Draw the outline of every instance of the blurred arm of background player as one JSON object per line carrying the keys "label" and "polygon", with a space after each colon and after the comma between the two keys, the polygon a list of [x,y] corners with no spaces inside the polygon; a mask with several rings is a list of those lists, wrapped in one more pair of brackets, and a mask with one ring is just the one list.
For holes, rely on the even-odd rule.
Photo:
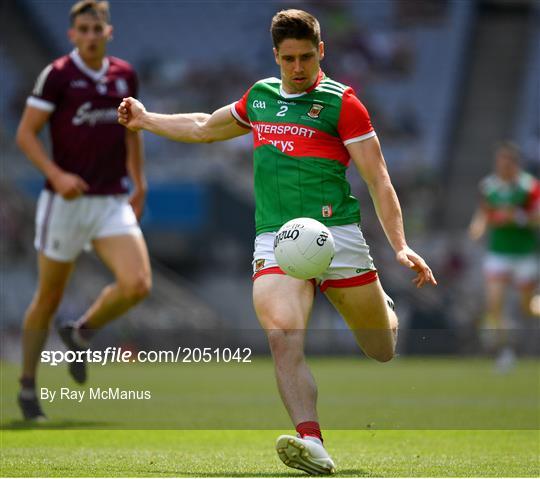
{"label": "blurred arm of background player", "polygon": [[239,125],[230,112],[230,106],[225,106],[217,110],[213,114],[199,113],[186,113],[169,115],[147,112],[143,104],[132,97],[123,99],[118,109],[118,122],[134,132],[143,129],[155,134],[176,141],[188,143],[207,143],[229,139],[249,133],[250,129]]}
{"label": "blurred arm of background player", "polygon": [[83,194],[88,188],[87,183],[78,175],[66,172],[50,159],[42,142],[38,136],[40,132],[49,119],[51,113],[30,106],[26,106],[17,131],[16,138],[17,145],[34,165],[42,172],[52,185],[56,193],[60,194],[64,199],[73,199]]}
{"label": "blurred arm of background player", "polygon": [[536,227],[540,226],[540,202],[536,199],[531,209],[508,207],[499,208],[495,209],[490,207],[484,201],[479,205],[472,219],[468,229],[470,238],[476,241],[480,239],[485,233],[489,225],[498,226],[502,226],[511,224],[515,224],[519,226],[531,226]]}
{"label": "blurred arm of background player", "polygon": [[136,131],[126,130],[127,167],[129,175],[133,184],[133,189],[129,201],[138,220],[141,218],[144,208],[147,190],[147,183],[144,171],[144,154],[142,133]]}
{"label": "blurred arm of background player", "polygon": [[488,221],[488,217],[487,206],[482,203],[479,205],[474,214],[468,229],[469,236],[472,240],[477,241],[484,235],[487,229]]}
{"label": "blurred arm of background player", "polygon": [[415,271],[417,275],[413,281],[418,288],[429,283],[436,285],[437,283],[431,270],[422,257],[415,252],[407,245],[404,232],[402,214],[400,204],[390,178],[381,150],[379,141],[376,136],[366,140],[352,143],[347,146],[348,151],[360,174],[367,185],[376,210],[377,215],[390,244],[396,253],[396,258],[399,263]]}

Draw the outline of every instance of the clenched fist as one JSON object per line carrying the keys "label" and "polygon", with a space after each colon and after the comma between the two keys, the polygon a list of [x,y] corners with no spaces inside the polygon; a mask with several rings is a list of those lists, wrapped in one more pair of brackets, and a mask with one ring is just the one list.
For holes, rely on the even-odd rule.
{"label": "clenched fist", "polygon": [[123,99],[117,110],[118,114],[118,121],[120,124],[133,131],[138,131],[143,128],[143,119],[146,114],[146,110],[143,104],[139,101],[131,97],[123,98]]}

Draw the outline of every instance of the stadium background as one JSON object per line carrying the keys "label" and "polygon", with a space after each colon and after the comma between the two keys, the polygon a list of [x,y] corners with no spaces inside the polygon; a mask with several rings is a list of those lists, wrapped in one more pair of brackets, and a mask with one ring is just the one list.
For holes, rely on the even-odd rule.
{"label": "stadium background", "polygon": [[[540,4],[533,1],[336,1],[138,2],[111,1],[114,38],[108,51],[133,63],[140,76],[140,96],[149,110],[164,112],[210,111],[238,99],[254,80],[279,74],[272,55],[268,23],[278,9],[297,7],[313,12],[320,19],[327,55],[322,68],[336,80],[352,85],[371,113],[403,209],[409,244],[425,256],[439,280],[439,287],[414,290],[410,274],[398,265],[378,223],[366,190],[355,170],[350,173],[353,190],[362,203],[363,228],[387,292],[394,298],[401,321],[400,356],[405,357],[418,354],[472,356],[485,353],[476,329],[482,307],[481,246],[467,239],[466,229],[477,200],[477,182],[491,170],[494,142],[512,138],[522,149],[526,168],[538,174],[540,167]],[[267,351],[251,305],[251,260],[254,231],[250,135],[215,145],[183,145],[145,134],[146,168],[149,184],[148,202],[142,225],[154,261],[154,289],[149,300],[99,334],[96,345],[119,344],[133,348],[166,346],[158,331],[175,331],[185,344],[190,336],[194,344],[216,331],[223,344],[250,344],[258,351]],[[39,71],[52,59],[71,50],[64,33],[68,27],[67,11],[73,2],[19,0],[2,2],[0,164],[1,289],[2,359],[10,363],[19,360],[21,318],[33,292],[36,279],[33,228],[34,204],[43,180],[14,145],[14,134],[27,96]],[[358,353],[351,336],[334,310],[318,295],[311,325],[309,352],[323,354]],[[58,315],[59,321],[76,318],[111,277],[93,256],[84,254]],[[510,310],[517,342],[523,355],[538,355],[538,343],[512,304]],[[538,378],[527,392],[538,398]],[[49,344],[52,349],[60,344],[54,334]],[[174,344],[176,336],[166,332],[167,339]],[[527,371],[538,372],[537,361]]]}

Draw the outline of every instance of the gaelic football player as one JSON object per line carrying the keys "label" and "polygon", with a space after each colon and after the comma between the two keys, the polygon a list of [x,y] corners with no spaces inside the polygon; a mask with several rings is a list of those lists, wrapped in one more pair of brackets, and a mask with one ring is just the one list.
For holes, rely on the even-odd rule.
{"label": "gaelic football player", "polygon": [[[121,127],[116,120],[116,109],[123,96],[137,94],[137,81],[135,73],[129,64],[117,58],[106,56],[106,46],[112,35],[107,2],[84,0],[73,5],[70,15],[69,37],[75,48],[72,52],[52,62],[41,72],[29,97],[17,133],[17,143],[28,158],[46,177],[46,183],[37,204],[35,245],[38,256],[38,286],[24,319],[23,346],[23,367],[18,401],[25,419],[39,420],[45,418],[36,395],[36,376],[39,357],[46,340],[50,323],[61,301],[78,256],[87,245],[92,245],[97,254],[115,276],[115,282],[105,288],[82,317],[60,329],[61,337],[70,349],[86,349],[92,333],[128,310],[148,294],[151,286],[151,272],[147,250],[137,219],[143,208],[146,192],[141,135]],[[83,383],[86,379],[85,363],[70,363],[70,371],[76,382]],[[38,135],[48,122],[50,128],[52,151],[48,153]],[[128,174],[133,182],[133,193],[128,197]]]}
{"label": "gaelic football player", "polygon": [[252,85],[239,101],[208,114],[199,113],[168,115],[147,112],[140,102],[132,98],[125,98],[118,108],[119,122],[135,132],[141,129],[178,141],[187,142],[210,142],[230,139],[251,132],[254,140],[254,156],[256,215],[256,236],[253,266],[253,300],[258,319],[267,334],[273,357],[278,388],[285,406],[297,431],[297,436],[279,436],[276,446],[278,455],[285,464],[314,474],[334,472],[335,466],[324,446],[316,409],[317,388],[304,357],[303,347],[305,332],[314,298],[314,282],[300,280],[284,275],[277,265],[272,248],[275,233],[283,223],[297,217],[312,217],[330,227],[336,243],[336,254],[330,267],[316,282],[351,328],[359,345],[367,355],[379,361],[389,361],[394,355],[398,322],[391,303],[384,293],[360,227],[360,214],[357,200],[352,196],[345,174],[351,160],[367,183],[382,225],[400,263],[416,271],[415,283],[419,287],[429,283],[436,284],[432,272],[423,259],[407,246],[399,203],[387,171],[378,140],[367,111],[352,89],[327,77],[319,66],[325,54],[318,21],[311,14],[298,10],[286,10],[274,15],[271,26],[275,60],[280,68],[281,78],[267,78]]}
{"label": "gaelic football player", "polygon": [[497,147],[495,155],[495,171],[480,182],[481,201],[469,228],[471,238],[478,240],[488,231],[488,242],[484,265],[486,299],[484,319],[484,327],[500,331],[496,339],[498,351],[497,365],[502,372],[512,366],[515,358],[510,339],[504,331],[506,324],[503,317],[505,298],[509,287],[514,284],[519,291],[521,308],[525,316],[531,317],[538,314],[534,312],[532,306],[535,287],[538,283],[540,266],[540,248],[538,231],[540,224],[540,181],[520,168],[520,151],[512,143],[504,142]]}

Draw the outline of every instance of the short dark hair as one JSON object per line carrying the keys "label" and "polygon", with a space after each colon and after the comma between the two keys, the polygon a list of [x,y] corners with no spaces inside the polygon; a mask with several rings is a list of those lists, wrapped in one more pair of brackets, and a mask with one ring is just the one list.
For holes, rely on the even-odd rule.
{"label": "short dark hair", "polygon": [[110,18],[109,5],[108,1],[84,0],[80,0],[72,6],[69,16],[71,25],[73,25],[76,17],[83,14],[90,13],[94,15],[99,18],[103,19],[106,23],[110,23]]}
{"label": "short dark hair", "polygon": [[320,25],[317,19],[313,16],[305,11],[294,9],[280,11],[273,17],[270,30],[274,47],[277,49],[283,40],[290,38],[299,40],[306,39],[310,40],[317,47],[321,40]]}

